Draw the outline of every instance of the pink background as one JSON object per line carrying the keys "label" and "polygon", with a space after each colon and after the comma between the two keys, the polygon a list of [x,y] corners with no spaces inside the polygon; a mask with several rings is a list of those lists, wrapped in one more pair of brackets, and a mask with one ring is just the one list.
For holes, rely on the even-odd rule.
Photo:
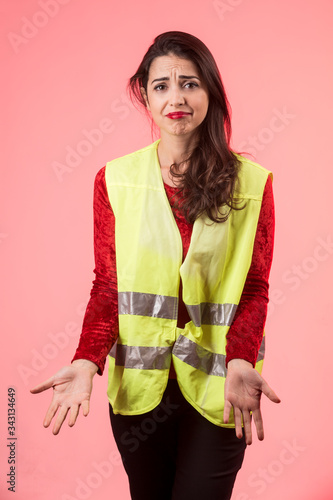
{"label": "pink background", "polygon": [[[129,499],[127,482],[111,433],[106,395],[107,375],[95,378],[90,415],[71,429],[66,425],[57,437],[41,425],[52,394],[31,395],[28,390],[70,362],[76,347],[93,277],[92,197],[94,176],[107,161],[152,143],[148,121],[126,100],[125,87],[155,35],[168,30],[182,30],[198,36],[210,48],[218,63],[233,110],[233,147],[251,152],[258,163],[273,171],[277,223],[275,250],[270,289],[271,305],[266,327],[267,352],[263,375],[283,400],[279,406],[263,400],[266,439],[249,447],[234,490],[233,500],[328,500],[333,498],[331,417],[332,409],[331,367],[333,342],[331,333],[333,245],[332,210],[332,160],[328,159],[332,140],[332,5],[331,1],[231,0],[209,1],[196,0],[140,1],[20,0],[1,2],[1,54],[5,64],[2,98],[2,136],[0,246],[1,272],[1,353],[0,476],[1,499],[14,498],[22,500]],[[7,491],[7,387],[16,387],[17,407],[17,478],[15,495]],[[88,133],[102,126],[98,139]],[[66,171],[56,175],[60,163]]]}

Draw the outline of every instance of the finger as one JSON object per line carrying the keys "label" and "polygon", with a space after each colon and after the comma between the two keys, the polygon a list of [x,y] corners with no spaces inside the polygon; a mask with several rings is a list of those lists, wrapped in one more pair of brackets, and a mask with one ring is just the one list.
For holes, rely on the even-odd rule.
{"label": "finger", "polygon": [[84,400],[81,405],[83,415],[86,416],[89,414],[90,407],[89,400]]}
{"label": "finger", "polygon": [[246,443],[247,445],[251,445],[252,444],[252,440],[251,415],[249,411],[245,410],[243,413],[243,417],[244,429]]}
{"label": "finger", "polygon": [[69,420],[68,419],[68,424],[71,428],[75,423],[79,412],[79,405],[75,404],[73,404],[70,409]]}
{"label": "finger", "polygon": [[58,408],[58,404],[54,401],[52,401],[48,409],[43,422],[44,427],[48,427],[50,424],[53,418],[56,413]]}
{"label": "finger", "polygon": [[230,411],[232,406],[230,402],[227,399],[225,402],[223,416],[223,420],[226,425],[229,421]]}
{"label": "finger", "polygon": [[235,428],[236,436],[240,439],[241,439],[243,435],[242,424],[242,415],[240,409],[236,407],[236,409],[234,406],[234,414]]}
{"label": "finger", "polygon": [[261,390],[272,402],[279,403],[281,402],[280,398],[278,397],[274,391],[270,387],[264,379],[263,381],[261,389]]}
{"label": "finger", "polygon": [[58,434],[65,419],[69,409],[69,407],[61,406],[56,419],[55,424],[52,431],[54,435],[57,435]]}
{"label": "finger", "polygon": [[262,416],[260,409],[257,409],[253,411],[253,417],[256,428],[258,438],[261,442],[264,438],[264,432]]}
{"label": "finger", "polygon": [[30,392],[34,394],[37,393],[39,393],[52,387],[54,383],[54,376],[50,377],[50,378],[34,387],[35,388],[30,389]]}

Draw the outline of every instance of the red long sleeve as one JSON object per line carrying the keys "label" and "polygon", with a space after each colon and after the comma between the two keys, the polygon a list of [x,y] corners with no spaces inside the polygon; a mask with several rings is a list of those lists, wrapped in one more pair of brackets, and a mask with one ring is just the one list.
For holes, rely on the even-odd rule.
{"label": "red long sleeve", "polygon": [[[94,189],[94,229],[95,273],[96,277],[93,284],[83,323],[79,344],[72,361],[76,359],[87,359],[93,362],[99,367],[98,374],[103,374],[106,358],[109,351],[119,334],[118,317],[118,306],[115,243],[115,221],[113,212],[109,202],[105,180],[105,166],[96,174]],[[227,362],[233,358],[242,358],[248,360],[254,364],[261,341],[267,311],[268,293],[268,279],[272,256],[274,227],[274,209],[271,182],[269,178],[266,184],[255,242],[252,262],[241,299],[232,325],[228,333],[227,354]],[[182,238],[183,246],[183,257],[185,259],[191,238],[192,226],[177,212],[176,221]],[[178,326],[182,328],[189,319],[184,303],[180,299]],[[174,188],[165,185],[167,195],[172,207]],[[175,376],[172,369],[169,376]]]}
{"label": "red long sleeve", "polygon": [[95,266],[94,272],[96,277],[94,281],[84,318],[79,344],[72,361],[79,359],[86,359],[95,363],[99,368],[97,373],[102,376],[107,355],[118,336],[118,304],[115,243],[115,218],[109,202],[105,181],[105,166],[96,175],[94,186],[94,200],[93,204],[94,216],[94,244]]}
{"label": "red long sleeve", "polygon": [[251,362],[254,367],[262,340],[264,327],[267,314],[268,292],[269,287],[268,280],[271,267],[273,252],[275,222],[274,203],[272,185],[272,181],[269,175],[265,186],[255,239],[252,260],[239,304],[232,324],[227,334],[226,359],[226,366],[231,359],[238,358],[244,359]]}

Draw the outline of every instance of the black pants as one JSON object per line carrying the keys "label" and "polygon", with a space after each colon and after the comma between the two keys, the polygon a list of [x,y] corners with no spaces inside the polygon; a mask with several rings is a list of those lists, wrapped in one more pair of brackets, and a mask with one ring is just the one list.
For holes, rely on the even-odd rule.
{"label": "black pants", "polygon": [[223,428],[211,423],[194,409],[185,399],[181,393],[176,379],[169,379],[162,401],[155,409],[145,414],[133,416],[114,415],[111,405],[109,405],[112,430],[128,476],[132,500],[230,500],[237,473],[242,465],[246,446],[245,439],[237,439],[234,428]]}

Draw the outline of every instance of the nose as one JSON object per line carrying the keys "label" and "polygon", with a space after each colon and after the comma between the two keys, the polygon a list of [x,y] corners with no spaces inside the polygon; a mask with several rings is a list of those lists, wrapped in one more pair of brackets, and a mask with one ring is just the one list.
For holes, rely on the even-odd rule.
{"label": "nose", "polygon": [[177,106],[185,104],[185,98],[183,94],[182,89],[181,90],[177,84],[176,86],[172,86],[172,87],[170,90],[170,95],[169,100],[170,98],[170,104],[173,106]]}

